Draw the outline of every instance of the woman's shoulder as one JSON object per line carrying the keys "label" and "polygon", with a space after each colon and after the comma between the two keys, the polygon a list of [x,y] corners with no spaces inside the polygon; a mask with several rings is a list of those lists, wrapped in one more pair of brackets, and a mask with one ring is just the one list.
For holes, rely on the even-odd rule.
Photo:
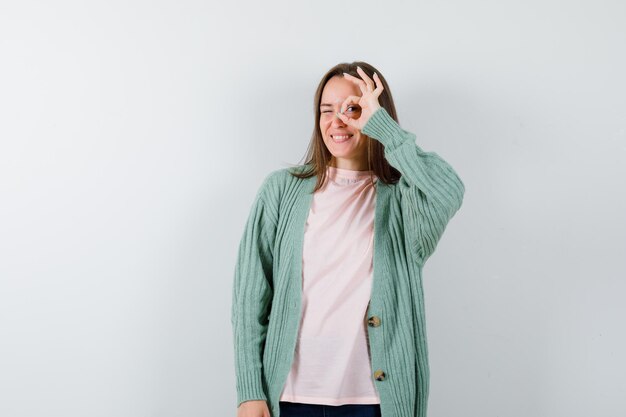
{"label": "woman's shoulder", "polygon": [[311,164],[302,164],[288,167],[280,168],[269,172],[266,176],[264,182],[272,183],[281,182],[288,182],[291,180],[296,180],[300,179],[292,174],[301,174],[306,172],[310,172],[312,168]]}
{"label": "woman's shoulder", "polygon": [[266,174],[261,186],[261,190],[265,193],[279,192],[287,187],[288,188],[290,184],[301,180],[301,179],[293,175],[308,172],[311,168],[311,164],[302,164],[293,166],[275,169]]}

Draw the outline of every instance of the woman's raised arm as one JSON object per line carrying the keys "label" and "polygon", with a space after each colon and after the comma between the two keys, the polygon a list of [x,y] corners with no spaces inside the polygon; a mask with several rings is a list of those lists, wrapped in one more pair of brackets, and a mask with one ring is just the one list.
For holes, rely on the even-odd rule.
{"label": "woman's raised arm", "polygon": [[416,136],[412,133],[403,130],[382,106],[369,119],[361,131],[365,134],[381,142],[385,148],[385,159],[402,174],[398,184],[402,197],[402,207],[408,243],[418,263],[423,264],[434,251],[449,221],[461,206],[466,188],[453,168],[436,153],[423,151],[416,143]]}

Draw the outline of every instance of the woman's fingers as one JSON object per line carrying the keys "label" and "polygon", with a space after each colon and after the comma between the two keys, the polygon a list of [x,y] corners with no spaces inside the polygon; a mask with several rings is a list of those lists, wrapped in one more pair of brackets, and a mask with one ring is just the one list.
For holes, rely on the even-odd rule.
{"label": "woman's fingers", "polygon": [[364,70],[357,66],[357,71],[361,76],[367,85],[369,89],[369,91],[373,91],[375,87],[374,84],[374,83],[365,72]]}
{"label": "woman's fingers", "polygon": [[[350,96],[344,100],[341,106],[341,113],[338,112],[337,115],[344,123],[354,128],[361,129],[365,124],[369,118],[380,106],[378,102],[378,98],[381,94],[384,88],[380,79],[376,73],[373,74],[374,81],[368,76],[362,68],[357,67],[357,72],[363,79],[344,73],[344,77],[350,81],[358,85],[362,93],[362,97],[354,96]],[[350,103],[360,104],[361,112],[357,120],[342,114]]]}
{"label": "woman's fingers", "polygon": [[373,76],[374,78],[375,83],[376,81],[376,89],[374,90],[374,94],[377,98],[381,94],[384,88],[383,85],[378,76],[375,72]]}
{"label": "woman's fingers", "polygon": [[345,77],[349,80],[357,84],[361,90],[362,94],[367,94],[369,90],[367,85],[363,80],[346,73],[344,73],[344,77]]}
{"label": "woman's fingers", "polygon": [[337,117],[339,117],[343,122],[349,126],[354,127],[358,129],[359,128],[358,124],[355,119],[353,119],[349,117],[344,114],[337,112],[336,113]]}
{"label": "woman's fingers", "polygon": [[361,90],[364,95],[372,93],[374,97],[378,97],[382,92],[384,88],[380,79],[375,72],[373,76],[374,80],[373,80],[359,67],[357,67],[357,71],[363,79],[358,78],[346,73],[343,73],[345,78],[357,84]]}

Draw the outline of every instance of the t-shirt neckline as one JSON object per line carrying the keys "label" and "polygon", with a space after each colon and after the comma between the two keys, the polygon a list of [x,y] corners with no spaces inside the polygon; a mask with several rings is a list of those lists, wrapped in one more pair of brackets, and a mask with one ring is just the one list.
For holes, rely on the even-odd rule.
{"label": "t-shirt neckline", "polygon": [[335,182],[343,184],[360,182],[365,179],[369,178],[371,174],[375,182],[376,176],[373,170],[361,171],[335,167],[333,166],[327,166],[327,171],[330,178]]}

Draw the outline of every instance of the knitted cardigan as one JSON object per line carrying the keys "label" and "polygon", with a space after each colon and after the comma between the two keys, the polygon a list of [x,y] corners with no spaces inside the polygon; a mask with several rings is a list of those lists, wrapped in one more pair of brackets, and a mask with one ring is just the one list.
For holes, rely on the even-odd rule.
{"label": "knitted cardigan", "polygon": [[[376,316],[381,322],[367,328],[371,359],[372,377],[379,395],[382,417],[426,417],[429,388],[429,365],[422,279],[423,264],[431,256],[449,221],[461,206],[465,189],[464,184],[450,165],[434,152],[425,152],[416,143],[416,135],[406,131],[381,106],[370,118],[361,132],[383,143],[385,159],[402,174],[396,185],[377,181],[374,230],[373,273],[370,303],[365,317]],[[311,168],[305,165],[271,171],[265,178],[257,193],[247,219],[238,249],[233,283],[231,318],[235,365],[237,404],[250,400],[266,400],[272,417],[279,417],[279,398],[292,365],[301,317],[302,259],[304,228],[310,207],[316,176],[305,179],[294,178],[288,171]]]}

